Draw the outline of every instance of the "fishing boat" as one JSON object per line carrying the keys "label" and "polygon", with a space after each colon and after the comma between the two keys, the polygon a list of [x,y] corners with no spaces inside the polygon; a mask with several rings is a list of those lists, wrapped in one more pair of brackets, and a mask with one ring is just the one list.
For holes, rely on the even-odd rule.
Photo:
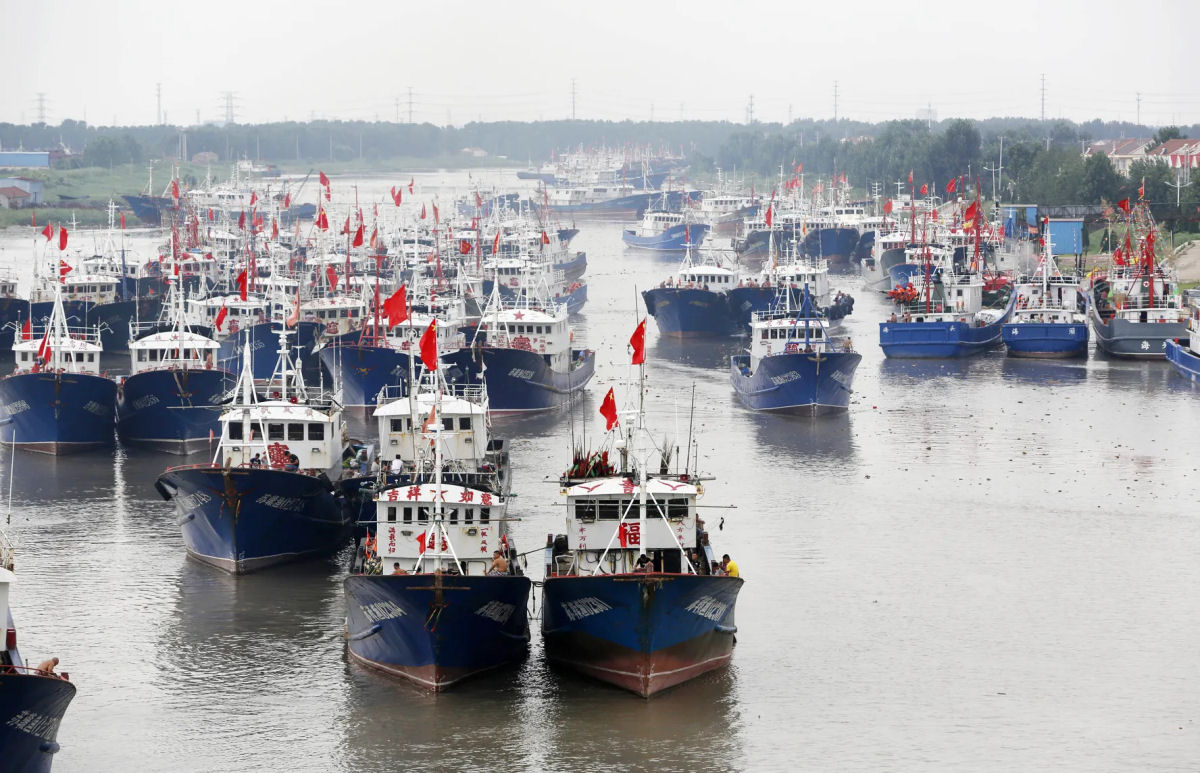
{"label": "fishing boat", "polygon": [[386,483],[378,489],[368,534],[354,552],[351,569],[343,584],[347,602],[346,635],[350,659],[434,691],[443,691],[472,676],[518,662],[527,655],[530,632],[527,610],[531,581],[522,574],[509,524],[507,490],[487,455],[486,391],[478,387],[450,387],[435,372],[432,388],[382,406],[375,412],[391,432],[395,422],[400,424],[392,467],[403,479]]}
{"label": "fishing boat", "polygon": [[978,271],[960,274],[955,272],[952,265],[942,265],[935,271],[932,264],[932,251],[927,249],[923,259],[924,272],[912,283],[888,292],[896,307],[889,319],[879,323],[879,341],[885,355],[890,358],[958,358],[979,354],[1001,343],[1003,323],[1007,321],[1016,302],[1016,293],[1012,294],[1006,309],[983,309],[984,280]]}
{"label": "fishing boat", "polygon": [[698,260],[689,246],[676,273],[657,287],[643,291],[642,296],[650,315],[654,317],[661,335],[680,338],[726,336],[741,333],[742,323],[729,304],[729,293],[739,285],[739,273],[736,267],[715,252],[704,252]]}
{"label": "fishing boat", "polygon": [[197,559],[234,574],[248,573],[293,560],[329,554],[341,547],[350,535],[352,520],[340,497],[337,483],[343,473],[343,460],[348,443],[340,405],[326,395],[311,395],[290,355],[287,333],[280,331],[277,367],[262,399],[258,398],[247,351],[232,400],[220,417],[221,433],[212,463],[169,467],[158,477],[155,487],[162,497],[175,505],[188,554]]}
{"label": "fishing boat", "polygon": [[1003,325],[1002,338],[1009,356],[1039,358],[1067,358],[1087,355],[1088,339],[1088,321],[1080,306],[1087,301],[1082,291],[1080,276],[1062,274],[1054,260],[1050,239],[1047,237],[1042,260],[1035,275],[1017,283],[1014,292],[1016,300],[1010,321]]}
{"label": "fishing boat", "polygon": [[[616,457],[611,462],[608,451],[576,452],[571,468],[559,479],[567,510],[564,532],[548,537],[545,553],[542,632],[548,661],[648,698],[729,663],[736,639],[735,604],[744,581],[739,577],[712,573],[718,561],[698,511],[702,480],[689,467],[671,472],[672,454],[669,450],[654,451],[655,445],[647,433],[639,389],[639,408],[626,415],[624,437],[615,445]],[[610,430],[616,425],[618,413],[611,392],[604,409]]]}
{"label": "fishing boat", "polygon": [[854,298],[840,291],[835,294],[830,289],[828,264],[823,260],[809,258],[799,253],[793,240],[780,256],[763,265],[757,276],[742,280],[728,293],[728,305],[741,324],[749,327],[753,313],[768,311],[776,306],[781,295],[787,295],[787,303],[793,308],[799,308],[807,289],[814,310],[824,316],[828,324],[836,324],[853,311]]}
{"label": "fishing boat", "polygon": [[690,222],[685,213],[654,209],[645,213],[640,224],[635,228],[625,229],[622,233],[622,239],[626,245],[640,249],[660,251],[676,251],[684,249],[688,244],[701,244],[710,227],[708,224]]}
{"label": "fishing boat", "polygon": [[1189,335],[1185,343],[1182,338],[1173,339],[1166,342],[1166,358],[1179,373],[1194,382],[1200,380],[1200,307],[1193,306],[1188,309],[1190,313],[1187,330]]}
{"label": "fishing boat", "polygon": [[1122,358],[1145,359],[1165,359],[1168,343],[1188,334],[1188,315],[1175,274],[1156,254],[1157,230],[1148,204],[1140,200],[1127,215],[1125,246],[1114,251],[1112,263],[1105,274],[1093,278],[1089,315],[1098,347],[1107,354]]}
{"label": "fishing boat", "polygon": [[190,329],[185,323],[185,301],[183,289],[173,285],[167,306],[169,313],[163,323],[152,323],[130,332],[130,373],[120,381],[117,393],[116,410],[117,434],[123,443],[145,446],[168,453],[187,454],[205,447],[220,429],[219,418],[226,395],[237,375],[215,364],[220,344],[200,331]]}
{"label": "fishing boat", "polygon": [[548,410],[564,405],[584,388],[594,375],[595,351],[572,348],[573,334],[565,307],[527,290],[512,301],[504,301],[497,290],[493,292],[472,340],[470,351],[470,376],[485,383],[491,410],[508,412]]}
{"label": "fishing boat", "polygon": [[54,754],[60,750],[56,737],[66,711],[76,694],[76,687],[69,679],[69,675],[28,665],[18,649],[18,633],[9,604],[10,587],[16,581],[13,548],[6,535],[0,530],[0,619],[4,624],[4,643],[0,650],[0,767],[11,773],[50,773]]}
{"label": "fishing boat", "polygon": [[0,428],[0,442],[33,451],[55,455],[79,452],[113,445],[114,439],[114,417],[117,383],[100,369],[102,346],[98,329],[68,328],[61,290],[55,294],[51,315],[39,337],[30,320],[26,320],[13,346],[17,369],[13,373],[0,379],[0,403],[8,419]]}
{"label": "fishing boat", "polygon": [[750,409],[801,415],[818,415],[845,411],[848,407],[854,373],[862,357],[854,351],[849,338],[834,339],[805,287],[799,311],[792,311],[786,292],[780,309],[754,313],[751,322],[751,338],[749,352],[731,356],[730,379],[738,398]]}

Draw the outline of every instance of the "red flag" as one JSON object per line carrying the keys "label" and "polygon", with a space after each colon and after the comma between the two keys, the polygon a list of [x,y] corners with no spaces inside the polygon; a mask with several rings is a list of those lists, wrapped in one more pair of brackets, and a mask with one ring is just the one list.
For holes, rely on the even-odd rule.
{"label": "red flag", "polygon": [[369,244],[372,249],[376,248],[377,236],[377,228],[373,226],[373,230],[370,237]]}
{"label": "red flag", "polygon": [[412,195],[414,186],[415,178],[410,178],[410,183],[408,184],[408,188],[410,195],[411,193]]}
{"label": "red flag", "polygon": [[277,239],[279,234],[278,223],[277,221],[273,219],[272,224],[272,239]]}
{"label": "red flag", "polygon": [[171,185],[172,196],[177,204],[180,197],[180,193],[177,179],[173,179]]}
{"label": "red flag", "polygon": [[908,183],[911,184],[913,183],[913,172],[911,169],[910,172],[908,176]]}
{"label": "red flag", "polygon": [[326,201],[331,201],[331,192],[330,188],[326,188],[324,194]]}
{"label": "red flag", "polygon": [[121,227],[123,231],[126,227],[126,222],[125,215],[123,211],[121,211],[120,216]]}
{"label": "red flag", "polygon": [[541,233],[541,245],[549,245],[550,241],[549,237],[546,231],[544,229]]}
{"label": "red flag", "polygon": [[228,314],[227,308],[223,303],[216,316],[215,323],[215,328],[219,333],[222,329],[223,324]]}
{"label": "red flag", "polygon": [[298,291],[294,299],[292,312],[285,320],[285,326],[289,328],[297,326],[300,316],[300,311],[301,303]]}
{"label": "red flag", "polygon": [[460,239],[459,248],[461,254],[466,255],[470,254],[472,247],[471,242],[465,239]]}
{"label": "red flag", "polygon": [[963,214],[963,218],[964,222],[974,220],[978,212],[978,201],[973,201],[966,209]]}
{"label": "red flag", "polygon": [[60,251],[65,250],[67,246],[68,240],[68,230],[64,227],[60,227],[59,232],[59,247]]}
{"label": "red flag", "polygon": [[926,184],[922,184],[920,191],[921,195],[927,195],[928,193],[928,185]]}
{"label": "red flag", "polygon": [[1117,202],[1117,207],[1127,214],[1130,212],[1130,200],[1126,198]]}
{"label": "red flag", "polygon": [[212,208],[208,208],[208,220],[211,221],[215,220],[215,216],[214,212]]}
{"label": "red flag", "polygon": [[440,221],[439,212],[436,203],[432,205],[432,206],[435,223],[439,223]]}
{"label": "red flag", "polygon": [[936,220],[938,217],[938,213],[937,209],[933,209],[931,212],[931,217]]}
{"label": "red flag", "polygon": [[394,185],[390,190],[391,197],[394,203],[397,207],[401,206],[402,200],[402,190],[398,190]]}
{"label": "red flag", "polygon": [[423,202],[420,215],[420,219],[426,219],[426,207],[424,203]]}
{"label": "red flag", "polygon": [[333,266],[327,266],[326,271],[326,276],[331,289],[331,290],[335,290],[338,283],[338,276],[336,270]]}
{"label": "red flag", "polygon": [[619,425],[617,408],[613,388],[610,388],[604,398],[599,411],[606,421],[606,431],[610,431]]}
{"label": "red flag", "polygon": [[500,233],[498,230],[494,238],[492,250],[492,255],[497,255],[499,250],[500,242]]}
{"label": "red flag", "polygon": [[348,235],[350,232],[349,228],[350,226],[350,218],[348,215],[345,222],[341,234]]}
{"label": "red flag", "polygon": [[254,207],[257,201],[257,193],[253,191],[250,199],[249,206]]}
{"label": "red flag", "polygon": [[629,341],[633,350],[632,355],[632,365],[639,365],[645,363],[645,333],[646,319],[644,318],[636,328]]}
{"label": "red flag", "polygon": [[426,369],[431,371],[436,369],[438,361],[436,330],[436,318],[430,322],[429,328],[422,334],[419,344],[420,357]]}
{"label": "red flag", "polygon": [[318,212],[318,216],[315,222],[316,227],[321,230],[328,230],[329,226],[327,216],[325,211],[322,207]]}
{"label": "red flag", "polygon": [[1139,200],[1144,199],[1145,191],[1145,179],[1143,176],[1139,190],[1138,188]]}
{"label": "red flag", "polygon": [[248,279],[247,270],[243,269],[236,278],[236,282],[239,288],[240,299],[244,301],[247,300],[247,293]]}
{"label": "red flag", "polygon": [[31,212],[32,222],[32,227],[36,228],[36,212],[35,210]]}
{"label": "red flag", "polygon": [[953,178],[946,184],[946,194],[955,193],[957,188],[957,178]]}
{"label": "red flag", "polygon": [[244,210],[239,213],[238,228],[244,231],[245,227],[245,214]]}
{"label": "red flag", "polygon": [[72,267],[67,263],[60,259],[59,267],[60,281],[62,281],[65,277],[68,274],[72,271]]}
{"label": "red flag", "polygon": [[21,330],[21,340],[31,340],[31,319],[27,318],[24,323]]}
{"label": "red flag", "polygon": [[53,238],[54,230],[52,224],[48,222],[44,229],[43,228],[42,233],[45,237],[48,242]]}
{"label": "red flag", "polygon": [[890,214],[893,210],[893,201],[890,199],[885,202],[883,209],[884,214]]}
{"label": "red flag", "polygon": [[769,206],[766,212],[765,217],[765,221],[768,228],[773,227],[773,206]]}
{"label": "red flag", "polygon": [[797,163],[795,167],[795,170],[797,174],[803,173],[802,172],[803,168],[803,164],[801,163]]}
{"label": "red flag", "polygon": [[330,181],[326,174],[322,171],[319,171],[319,182],[321,186],[328,188],[330,187]]}
{"label": "red flag", "polygon": [[477,192],[475,192],[475,197],[476,205],[477,209],[482,207],[482,200],[480,194]]}
{"label": "red flag", "polygon": [[290,203],[291,201],[290,196],[290,192],[285,194],[284,209],[290,208]]}
{"label": "red flag", "polygon": [[399,289],[385,300],[382,305],[382,309],[388,320],[388,327],[389,331],[396,325],[408,319],[406,288],[404,284]]}
{"label": "red flag", "polygon": [[43,364],[47,364],[49,362],[51,355],[51,349],[48,338],[50,327],[50,325],[46,325],[43,337],[39,345],[37,355],[39,359]]}
{"label": "red flag", "polygon": [[357,229],[353,238],[352,243],[352,247],[359,247],[363,245],[364,241],[364,226],[360,224]]}

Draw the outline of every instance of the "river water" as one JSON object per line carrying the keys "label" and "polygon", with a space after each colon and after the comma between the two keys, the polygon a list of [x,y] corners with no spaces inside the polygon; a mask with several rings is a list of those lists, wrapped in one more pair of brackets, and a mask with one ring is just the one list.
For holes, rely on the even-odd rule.
{"label": "river water", "polygon": [[[349,663],[342,636],[345,555],[235,579],[186,558],[175,516],[151,485],[169,459],[141,450],[59,459],[4,451],[0,471],[12,483],[11,528],[21,543],[12,602],[26,659],[57,655],[80,690],[61,727],[55,771],[306,771],[651,769],[656,770],[1197,770],[1200,764],[1200,519],[1194,491],[1200,459],[1200,393],[1165,365],[1092,358],[1072,363],[1013,362],[999,350],[966,362],[885,362],[876,342],[887,304],[846,276],[833,282],[858,300],[844,327],[864,355],[847,415],[807,421],[756,415],[739,406],[728,383],[727,359],[744,341],[682,342],[658,339],[652,320],[648,329],[649,422],[684,443],[693,390],[702,469],[714,475],[704,503],[737,507],[707,516],[715,547],[737,559],[744,577],[733,666],[647,701],[546,667],[537,633],[525,664],[435,697]],[[610,386],[626,391],[626,342],[636,322],[635,292],[667,276],[675,261],[622,248],[619,223],[582,223],[575,245],[589,254],[589,298],[575,339],[598,349],[597,378],[571,412],[496,419],[497,431],[512,438],[518,549],[531,550],[564,527],[554,476],[568,465],[572,431],[599,435],[599,401]],[[3,235],[3,261],[27,271],[30,240],[26,230]],[[466,185],[466,173],[419,176],[426,190]],[[527,572],[541,578],[540,555],[533,553]],[[363,185],[377,196],[396,180]]]}

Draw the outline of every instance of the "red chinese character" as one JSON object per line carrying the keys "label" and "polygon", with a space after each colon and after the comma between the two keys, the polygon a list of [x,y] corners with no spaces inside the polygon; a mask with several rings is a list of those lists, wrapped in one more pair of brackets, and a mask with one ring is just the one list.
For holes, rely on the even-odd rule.
{"label": "red chinese character", "polygon": [[463,490],[460,494],[459,502],[472,502],[474,497],[474,490]]}
{"label": "red chinese character", "polygon": [[636,487],[632,480],[628,478],[622,479],[622,491],[625,493],[632,493],[635,491]]}
{"label": "red chinese character", "polygon": [[420,499],[421,495],[421,486],[410,486],[407,491],[406,498],[409,500]]}
{"label": "red chinese character", "polygon": [[274,468],[283,468],[288,462],[290,453],[287,445],[276,442],[268,446],[267,450],[270,466]]}
{"label": "red chinese character", "polygon": [[492,494],[485,492],[481,494],[481,501],[480,499],[482,505],[489,506],[493,504],[492,499]]}
{"label": "red chinese character", "polygon": [[640,545],[640,524],[635,523],[627,524],[627,537],[629,545]]}
{"label": "red chinese character", "polygon": [[392,487],[387,493],[386,497],[387,501],[397,501],[399,494],[398,489]]}

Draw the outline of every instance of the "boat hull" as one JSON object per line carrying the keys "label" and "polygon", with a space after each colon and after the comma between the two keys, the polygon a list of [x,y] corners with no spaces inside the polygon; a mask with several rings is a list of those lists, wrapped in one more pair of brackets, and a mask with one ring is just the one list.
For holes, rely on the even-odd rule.
{"label": "boat hull", "polygon": [[111,446],[115,442],[114,417],[117,383],[105,376],[64,373],[40,372],[16,374],[0,379],[0,404],[9,421],[0,427],[0,442],[36,452],[58,455]]}
{"label": "boat hull", "polygon": [[490,409],[494,412],[519,412],[549,410],[564,405],[585,387],[595,373],[595,352],[590,350],[572,350],[572,368],[565,372],[552,369],[541,354],[531,351],[516,349],[480,347],[469,351],[475,353],[467,376],[478,379],[481,375],[486,387]]}
{"label": "boat hull", "polygon": [[[278,359],[278,338],[279,324],[263,322],[238,331],[221,342],[216,364],[234,373],[241,371],[241,361],[246,345],[250,347],[253,377],[257,382],[270,380]],[[313,352],[322,334],[322,327],[319,322],[301,321],[293,329],[296,333],[289,338],[294,360],[300,364],[306,378],[316,375],[317,358],[313,357]],[[358,336],[357,332],[349,335]]]}
{"label": "boat hull", "polygon": [[1086,356],[1089,338],[1087,323],[1070,324],[1062,323],[1030,322],[1020,323],[1006,323],[1002,330],[1002,339],[1007,348],[1008,355],[1015,357],[1061,359]]}
{"label": "boat hull", "polygon": [[1089,312],[1092,328],[1095,333],[1097,346],[1103,351],[1115,357],[1131,359],[1165,359],[1167,344],[1171,340],[1188,336],[1186,319],[1175,322],[1137,322],[1120,318],[1104,319],[1097,310],[1096,303],[1089,303]]}
{"label": "boat hull", "polygon": [[880,322],[880,346],[888,358],[925,359],[961,358],[979,354],[1001,343],[1002,324],[998,322],[980,327],[972,327],[969,323],[956,321],[935,321],[931,322]]}
{"label": "boat hull", "polygon": [[736,394],[747,407],[755,410],[800,415],[819,415],[844,412],[848,408],[854,373],[862,359],[860,354],[852,352],[782,354],[761,359],[757,370],[747,375],[750,359],[749,355],[736,355],[731,358],[730,380]]}
{"label": "boat hull", "polygon": [[511,575],[492,576],[422,575],[348,576],[343,582],[347,603],[347,639],[350,658],[364,665],[409,680],[426,689],[440,692],[472,676],[519,662],[527,656],[530,631],[527,611],[531,581],[526,577]]}
{"label": "boat hull", "polygon": [[1172,340],[1167,342],[1165,352],[1166,358],[1179,373],[1194,382],[1200,381],[1200,357],[1187,348]]}
{"label": "boat hull", "polygon": [[654,317],[661,335],[680,338],[728,336],[740,332],[741,325],[730,308],[726,295],[701,288],[669,287],[659,287],[644,291],[642,295],[649,314]]}
{"label": "boat hull", "polygon": [[1,768],[12,773],[47,773],[51,770],[53,755],[60,749],[56,739],[61,721],[76,692],[76,686],[64,679],[32,673],[6,673],[0,666],[0,750],[3,754]]}
{"label": "boat hull", "polygon": [[123,379],[117,392],[116,409],[117,432],[121,442],[148,447],[172,454],[187,454],[211,446],[213,436],[220,433],[219,417],[223,400],[236,381],[235,374],[219,369],[163,369],[136,373]]}
{"label": "boat hull", "polygon": [[726,665],[731,658],[736,635],[735,605],[743,580],[735,577],[657,574],[560,576],[546,578],[543,591],[543,636],[547,658],[554,663],[646,697],[650,696]]}
{"label": "boat hull", "polygon": [[340,548],[351,532],[351,520],[326,478],[276,469],[239,467],[228,470],[212,465],[170,468],[160,475],[155,486],[163,497],[174,503],[188,553],[196,559],[235,574],[244,574],[287,562],[328,554]]}

